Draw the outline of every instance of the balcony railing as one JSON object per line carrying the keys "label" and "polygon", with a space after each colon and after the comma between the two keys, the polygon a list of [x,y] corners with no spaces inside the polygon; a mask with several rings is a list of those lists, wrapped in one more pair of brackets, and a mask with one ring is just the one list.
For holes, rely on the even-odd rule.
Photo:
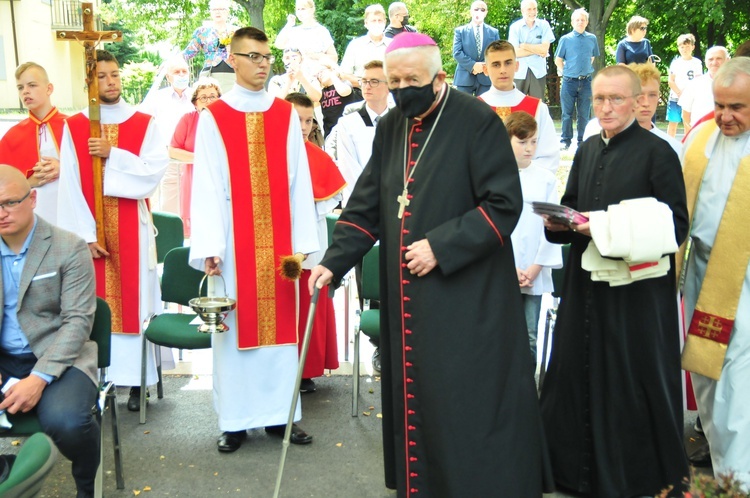
{"label": "balcony railing", "polygon": [[[51,29],[70,29],[81,30],[83,27],[82,9],[80,0],[51,0]],[[99,6],[99,1],[95,0],[90,0],[96,11]],[[97,15],[97,29],[101,30],[101,22]]]}

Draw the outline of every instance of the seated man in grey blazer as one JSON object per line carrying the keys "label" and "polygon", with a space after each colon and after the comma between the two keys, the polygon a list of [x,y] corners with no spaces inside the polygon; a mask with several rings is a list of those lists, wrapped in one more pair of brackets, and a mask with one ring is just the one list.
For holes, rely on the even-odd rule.
{"label": "seated man in grey blazer", "polygon": [[78,498],[94,496],[94,482],[100,459],[100,434],[98,424],[91,412],[97,397],[97,346],[90,338],[96,305],[94,270],[87,244],[78,237],[54,226],[34,214],[36,194],[20,171],[9,165],[0,165],[0,253],[2,260],[0,307],[0,380],[5,392],[0,408],[11,414],[35,410],[43,429],[53,440],[62,454],[72,461],[72,472],[76,485]]}

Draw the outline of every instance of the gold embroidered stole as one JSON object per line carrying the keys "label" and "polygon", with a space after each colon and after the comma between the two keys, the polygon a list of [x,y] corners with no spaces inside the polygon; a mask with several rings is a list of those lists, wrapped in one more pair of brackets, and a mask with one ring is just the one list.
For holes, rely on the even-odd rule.
{"label": "gold embroidered stole", "polygon": [[[750,208],[750,154],[742,159],[733,182],[711,251],[698,299],[688,330],[688,335],[682,357],[682,368],[716,380],[720,377],[737,310],[750,257],[750,239],[742,229]],[[697,130],[698,134],[686,153],[684,170],[688,207],[691,225],[702,181],[709,161],[704,152],[709,140],[718,127],[715,123],[710,123]],[[684,243],[677,264],[683,264],[685,248]]]}

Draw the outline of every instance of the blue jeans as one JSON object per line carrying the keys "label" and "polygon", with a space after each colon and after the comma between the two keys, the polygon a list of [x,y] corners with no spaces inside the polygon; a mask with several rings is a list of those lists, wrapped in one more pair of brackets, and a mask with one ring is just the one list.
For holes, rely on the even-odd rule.
{"label": "blue jeans", "polygon": [[537,361],[537,347],[538,325],[540,316],[542,299],[542,295],[533,295],[521,294],[529,340],[532,358],[535,366]]}
{"label": "blue jeans", "polygon": [[[54,442],[62,454],[72,462],[72,472],[79,494],[94,496],[94,483],[100,460],[100,431],[98,423],[92,414],[92,408],[96,402],[97,386],[82,372],[76,368],[71,367],[44,389],[40,400],[34,410],[44,431]],[[32,354],[15,356],[0,353],[0,374],[6,382],[9,377],[24,378],[28,376],[37,360]]]}
{"label": "blue jeans", "polygon": [[560,92],[562,116],[562,129],[561,142],[570,145],[573,137],[573,132],[572,117],[574,108],[576,109],[577,119],[577,128],[578,142],[583,141],[583,134],[590,117],[591,95],[591,77],[581,80],[565,77],[564,76]]}

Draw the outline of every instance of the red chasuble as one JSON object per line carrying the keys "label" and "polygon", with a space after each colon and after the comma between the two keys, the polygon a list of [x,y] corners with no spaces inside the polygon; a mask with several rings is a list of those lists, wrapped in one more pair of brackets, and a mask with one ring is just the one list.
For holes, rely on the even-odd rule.
{"label": "red chasuble", "polygon": [[316,145],[310,141],[306,141],[305,145],[308,158],[314,198],[315,202],[324,201],[330,199],[342,191],[346,183],[338,168],[329,155]]}
{"label": "red chasuble", "polygon": [[[541,99],[529,96],[525,96],[518,105],[511,107],[498,107],[490,106],[503,121],[513,112],[524,111],[536,118],[536,113]],[[482,101],[481,97],[477,97]]]}
{"label": "red chasuble", "polygon": [[229,166],[233,227],[237,302],[236,315],[239,349],[244,349],[297,343],[295,283],[283,280],[278,270],[281,258],[293,254],[287,147],[292,104],[276,98],[268,111],[243,113],[232,108],[221,99],[208,107],[216,122],[224,144]]}
{"label": "red chasuble", "polygon": [[[139,280],[140,264],[139,232],[140,224],[138,205],[138,200],[104,196],[104,225],[106,249],[110,253],[110,257],[94,259],[97,295],[107,301],[112,311],[112,333],[139,334],[141,330],[139,306],[140,296],[140,284]],[[94,216],[94,195],[92,161],[88,153],[89,119],[80,112],[67,120],[75,148],[79,166],[82,191],[91,212]],[[139,155],[151,117],[137,111],[132,117],[120,124],[105,124],[103,135],[111,146]]]}
{"label": "red chasuble", "polygon": [[22,171],[28,179],[33,173],[33,168],[37,162],[41,160],[39,149],[39,131],[42,124],[47,124],[47,128],[52,131],[51,138],[59,154],[64,125],[64,121],[68,116],[59,112],[57,108],[53,108],[42,120],[37,119],[31,112],[28,117],[11,128],[0,140],[0,164],[9,164]]}

